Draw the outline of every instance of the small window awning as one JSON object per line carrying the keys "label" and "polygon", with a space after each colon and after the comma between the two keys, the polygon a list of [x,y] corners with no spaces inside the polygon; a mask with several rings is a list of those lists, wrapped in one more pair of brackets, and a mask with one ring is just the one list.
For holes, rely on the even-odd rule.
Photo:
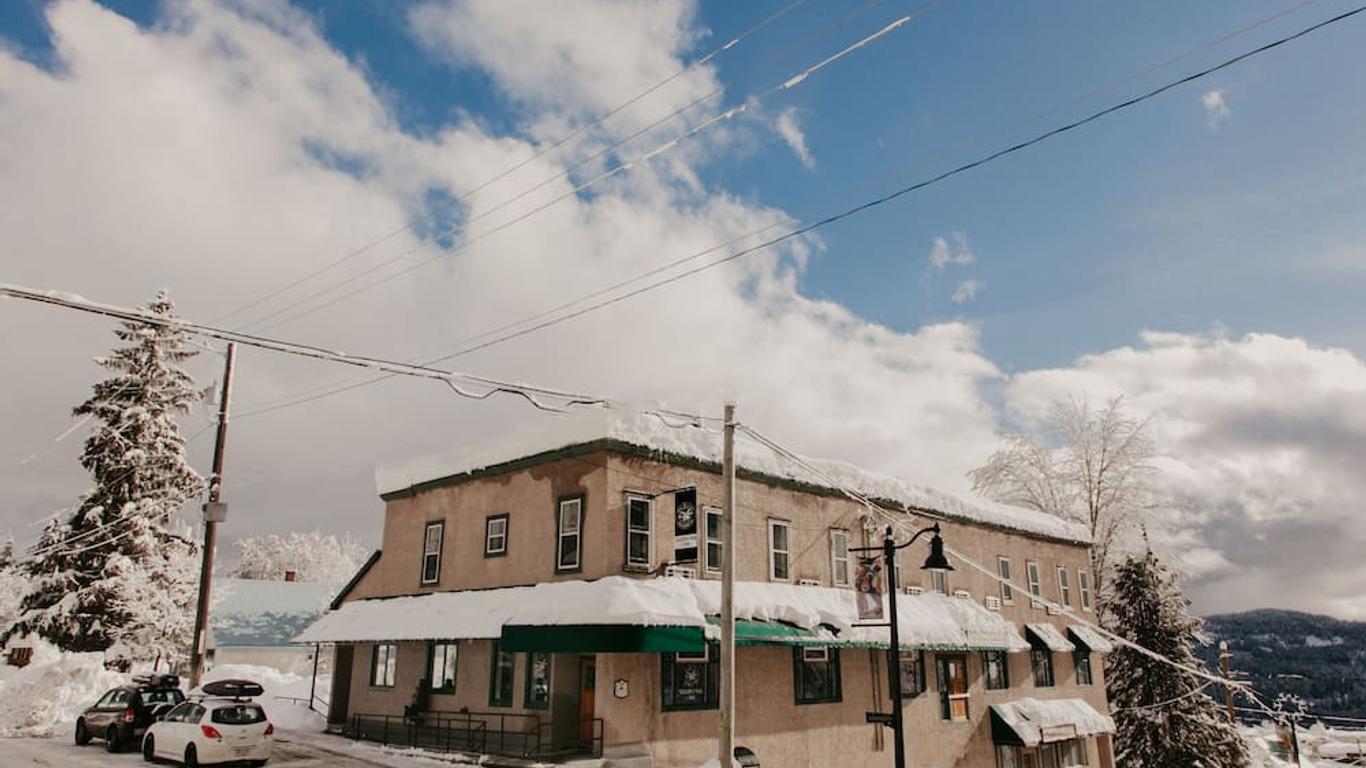
{"label": "small window awning", "polygon": [[1025,625],[1027,635],[1032,645],[1043,647],[1055,652],[1071,652],[1076,650],[1076,646],[1066,638],[1056,626],[1046,623],[1029,623]]}
{"label": "small window awning", "polygon": [[1010,702],[991,705],[993,741],[997,744],[1030,747],[1103,733],[1113,733],[1116,727],[1112,718],[1097,711],[1092,705],[1081,699],[1065,699],[1043,700],[1032,698],[1025,698]]}
{"label": "small window awning", "polygon": [[1093,628],[1083,625],[1070,625],[1068,631],[1073,641],[1081,648],[1097,653],[1111,653],[1114,649],[1113,643],[1102,634]]}

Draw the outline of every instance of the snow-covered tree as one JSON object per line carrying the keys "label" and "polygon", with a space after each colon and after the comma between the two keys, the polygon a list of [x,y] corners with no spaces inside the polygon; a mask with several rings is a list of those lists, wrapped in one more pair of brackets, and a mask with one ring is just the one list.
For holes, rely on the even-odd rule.
{"label": "snow-covered tree", "polygon": [[[92,396],[74,409],[74,415],[91,417],[92,429],[80,461],[93,477],[94,487],[81,498],[69,518],[51,521],[22,566],[30,582],[11,633],[36,633],[68,651],[114,651],[132,661],[153,661],[181,639],[193,619],[194,588],[185,589],[183,573],[196,554],[196,546],[173,528],[173,517],[186,502],[202,492],[203,480],[184,460],[185,443],[175,418],[188,412],[199,396],[192,379],[180,366],[195,353],[187,348],[185,331],[177,327],[126,321],[114,334],[125,344],[95,362],[114,373],[94,386]],[[171,320],[175,307],[163,291],[145,306],[144,312]]]}
{"label": "snow-covered tree", "polygon": [[11,537],[0,549],[0,635],[6,633],[16,618],[20,599],[24,592],[24,576],[20,571],[14,559],[14,544]]}
{"label": "snow-covered tree", "polygon": [[1206,681],[1189,669],[1204,669],[1193,651],[1203,622],[1188,614],[1188,602],[1181,593],[1177,579],[1150,550],[1117,566],[1113,576],[1109,610],[1115,633],[1186,668],[1182,669],[1121,645],[1108,657],[1106,674],[1110,704],[1117,725],[1116,748],[1117,764],[1130,768],[1170,768],[1174,766],[1198,766],[1202,768],[1246,768],[1250,760],[1245,742],[1222,708],[1202,690]]}
{"label": "snow-covered tree", "polygon": [[1006,434],[1003,445],[984,465],[968,473],[974,490],[997,500],[1085,523],[1092,535],[1092,569],[1098,593],[1103,589],[1119,536],[1142,521],[1146,512],[1162,505],[1151,484],[1154,447],[1145,422],[1125,414],[1121,398],[1114,398],[1099,410],[1092,409],[1086,399],[1070,399],[1053,403],[1044,440],[1016,433]]}
{"label": "snow-covered tree", "polygon": [[295,571],[297,580],[335,584],[342,584],[353,576],[366,557],[366,550],[349,534],[339,536],[315,531],[305,533],[274,534],[240,539],[237,543],[239,558],[234,575],[243,579],[274,580],[283,579],[286,571]]}

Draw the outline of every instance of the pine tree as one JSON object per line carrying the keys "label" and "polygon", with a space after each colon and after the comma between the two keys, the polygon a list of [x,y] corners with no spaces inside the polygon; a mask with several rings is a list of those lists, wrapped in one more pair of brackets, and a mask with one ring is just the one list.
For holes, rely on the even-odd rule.
{"label": "pine tree", "polygon": [[[1205,682],[1197,675],[1122,646],[1109,656],[1107,664],[1108,693],[1117,728],[1117,764],[1132,768],[1246,768],[1251,760],[1236,724],[1231,723],[1214,700],[1200,691]],[[1188,602],[1181,593],[1177,580],[1150,550],[1143,557],[1130,557],[1114,572],[1110,605],[1111,629],[1123,637],[1187,668],[1203,668],[1192,651],[1203,622],[1188,614]]]}
{"label": "pine tree", "polygon": [[[185,560],[194,560],[196,546],[171,525],[177,510],[203,490],[203,480],[184,460],[185,443],[174,417],[188,412],[198,396],[192,379],[180,366],[195,353],[186,347],[187,334],[178,327],[127,322],[114,333],[126,345],[95,361],[115,373],[94,385],[92,396],[74,409],[75,416],[90,416],[94,424],[80,461],[93,477],[95,487],[80,499],[71,517],[48,524],[24,565],[30,584],[10,633],[36,633],[67,651],[110,651],[129,660],[151,660],[166,650],[168,637],[179,642],[192,618],[193,587],[184,583]],[[173,319],[175,307],[163,291],[145,306],[144,312]]]}

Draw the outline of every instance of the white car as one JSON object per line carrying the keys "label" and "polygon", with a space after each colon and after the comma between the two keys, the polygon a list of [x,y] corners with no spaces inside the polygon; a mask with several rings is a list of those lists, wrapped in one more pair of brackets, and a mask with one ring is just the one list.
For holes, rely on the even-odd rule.
{"label": "white car", "polygon": [[166,759],[182,763],[186,768],[219,763],[243,763],[254,766],[265,765],[272,752],[274,728],[260,704],[239,698],[205,697],[184,702],[171,709],[162,720],[153,724],[143,737],[142,748],[143,758],[149,762]]}

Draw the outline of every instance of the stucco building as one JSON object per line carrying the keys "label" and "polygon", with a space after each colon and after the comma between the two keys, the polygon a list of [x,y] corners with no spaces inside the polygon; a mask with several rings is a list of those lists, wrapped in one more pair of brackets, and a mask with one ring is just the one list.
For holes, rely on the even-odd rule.
{"label": "stucco building", "polygon": [[[385,515],[381,549],[300,641],[335,644],[330,723],[355,737],[509,754],[599,756],[605,765],[692,768],[715,756],[717,721],[716,615],[718,611],[719,436],[633,421],[595,421],[379,477]],[[1113,765],[1101,656],[1110,647],[1084,624],[1094,605],[1085,532],[1071,524],[1020,509],[945,494],[834,462],[821,462],[824,472],[893,508],[912,509],[918,523],[938,520],[951,551],[1021,585],[1016,591],[961,561],[943,577],[918,569],[925,550],[904,550],[900,573],[901,679],[912,695],[904,704],[909,765],[927,768],[1053,768]],[[884,522],[834,489],[806,479],[799,470],[742,443],[735,527],[737,595],[736,738],[766,766],[891,765],[890,729],[866,723],[866,713],[890,711],[887,629],[856,626],[853,547],[878,543]],[[1071,619],[1045,602],[1064,603],[1083,620]]]}

